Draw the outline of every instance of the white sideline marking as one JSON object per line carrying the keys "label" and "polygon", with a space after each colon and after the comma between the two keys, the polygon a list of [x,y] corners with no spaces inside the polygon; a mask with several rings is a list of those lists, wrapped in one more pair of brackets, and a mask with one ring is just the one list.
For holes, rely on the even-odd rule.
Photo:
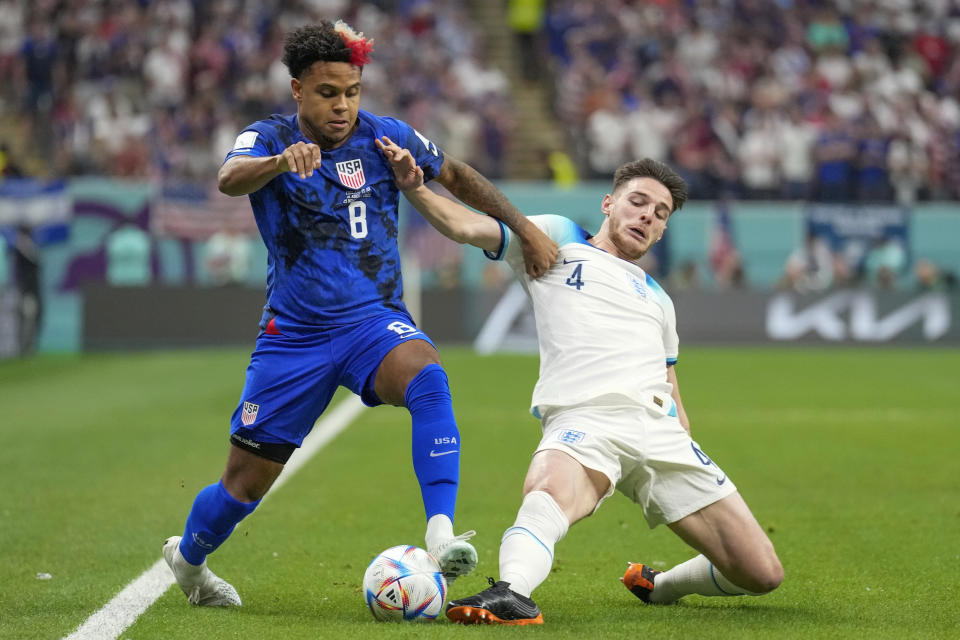
{"label": "white sideline marking", "polygon": [[[129,584],[104,606],[93,614],[64,640],[115,640],[148,608],[174,584],[174,579],[162,556],[154,565]],[[365,406],[358,396],[350,395],[319,420],[300,448],[294,453],[264,499],[279,488],[318,451],[349,425]]]}

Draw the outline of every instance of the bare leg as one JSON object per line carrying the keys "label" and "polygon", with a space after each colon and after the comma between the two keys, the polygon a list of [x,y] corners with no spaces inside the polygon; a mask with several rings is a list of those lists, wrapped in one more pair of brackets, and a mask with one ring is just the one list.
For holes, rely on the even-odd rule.
{"label": "bare leg", "polygon": [[534,455],[523,488],[524,497],[514,525],[503,534],[500,551],[500,576],[517,593],[527,596],[546,579],[552,566],[554,546],[565,534],[571,524],[591,514],[608,489],[610,481],[604,474],[585,467],[568,454],[558,450],[545,450]]}
{"label": "bare leg", "polygon": [[774,590],[783,580],[783,569],[771,543],[739,494],[735,493],[669,525],[671,529],[687,543],[702,554],[657,576],[650,597],[651,602],[672,602],[685,595],[694,593],[704,595],[759,595]]}
{"label": "bare leg", "polygon": [[224,487],[232,497],[242,502],[254,502],[261,499],[272,485],[283,469],[283,464],[267,459],[235,446],[231,445],[225,470],[222,479]]}

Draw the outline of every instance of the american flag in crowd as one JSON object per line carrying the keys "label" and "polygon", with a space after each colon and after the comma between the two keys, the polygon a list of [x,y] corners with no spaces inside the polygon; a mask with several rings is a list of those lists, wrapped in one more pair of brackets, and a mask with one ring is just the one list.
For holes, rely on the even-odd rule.
{"label": "american flag in crowd", "polygon": [[153,203],[150,220],[151,232],[156,235],[188,239],[204,240],[221,231],[257,236],[258,231],[248,199],[227,196],[219,192],[215,185],[177,185],[163,188]]}

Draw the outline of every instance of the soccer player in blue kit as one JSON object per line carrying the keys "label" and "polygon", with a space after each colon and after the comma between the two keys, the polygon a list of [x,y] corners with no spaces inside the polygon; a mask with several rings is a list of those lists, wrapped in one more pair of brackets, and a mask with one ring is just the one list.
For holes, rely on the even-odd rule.
{"label": "soccer player in blue kit", "polygon": [[235,588],[209,570],[205,558],[225,541],[238,523],[254,510],[341,384],[360,396],[366,404],[405,406],[411,414],[413,463],[427,516],[426,547],[439,561],[448,581],[472,571],[478,559],[467,533],[454,536],[453,523],[459,475],[460,436],[454,419],[448,381],[432,341],[415,326],[403,303],[398,243],[398,190],[389,164],[374,144],[386,135],[413,154],[427,179],[435,179],[460,200],[502,221],[522,239],[530,276],[543,274],[556,257],[556,244],[521,215],[492,184],[466,164],[443,154],[436,145],[405,123],[359,110],[362,68],[369,60],[372,43],[342,22],[323,21],[288,33],[282,58],[290,72],[297,114],[260,120],[241,131],[218,174],[219,189],[230,196],[249,195],[257,224],[268,251],[267,301],[240,401],[232,417],[229,456],[221,479],[198,492],[182,535],[167,539],[162,555],[191,604],[210,606],[240,606],[241,600]]}

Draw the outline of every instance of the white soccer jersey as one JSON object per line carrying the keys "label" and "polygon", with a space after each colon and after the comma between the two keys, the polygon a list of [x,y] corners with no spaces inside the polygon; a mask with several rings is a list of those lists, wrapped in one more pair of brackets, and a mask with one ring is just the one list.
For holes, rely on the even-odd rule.
{"label": "white soccer jersey", "polygon": [[673,303],[658,283],[638,266],[590,245],[587,240],[589,234],[571,220],[557,215],[542,215],[529,218],[559,245],[559,257],[551,268],[540,279],[532,279],[525,272],[520,241],[501,223],[503,240],[498,253],[485,252],[490,259],[507,261],[532,301],[536,322],[540,355],[540,374],[532,398],[532,413],[541,417],[551,408],[592,402],[613,403],[640,403],[645,394],[660,392],[669,395],[673,387],[666,381],[666,365],[675,363],[678,356],[678,340]]}

